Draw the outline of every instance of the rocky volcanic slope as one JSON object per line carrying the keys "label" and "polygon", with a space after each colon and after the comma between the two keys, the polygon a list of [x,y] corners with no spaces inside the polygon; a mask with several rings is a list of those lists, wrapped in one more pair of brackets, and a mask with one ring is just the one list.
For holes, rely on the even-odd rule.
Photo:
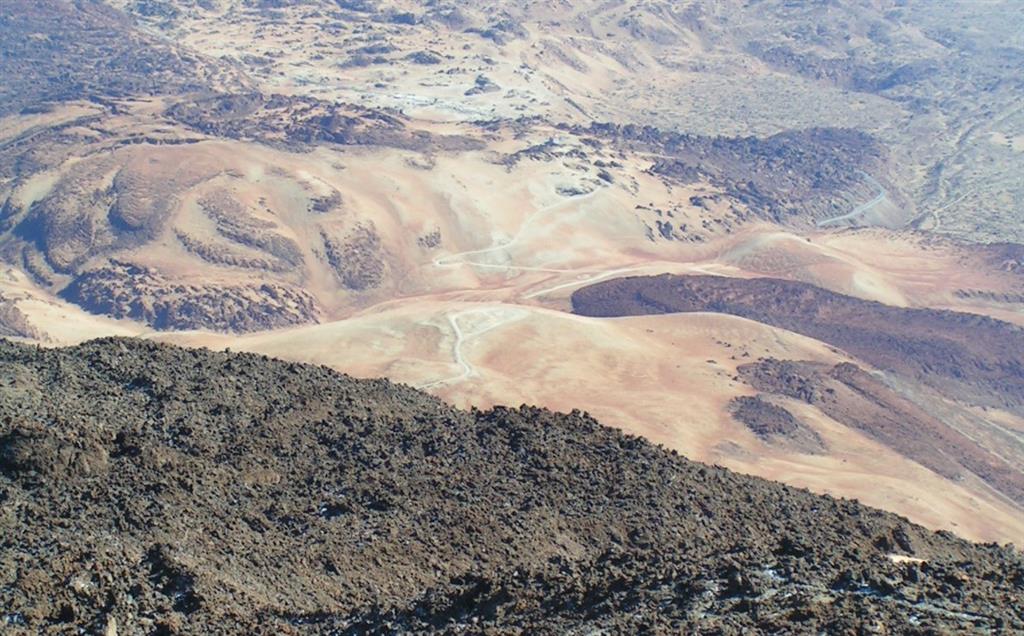
{"label": "rocky volcanic slope", "polygon": [[0,5],[0,33],[4,33],[0,63],[0,73],[6,79],[0,86],[0,115],[8,115],[24,109],[46,111],[45,102],[73,101],[100,97],[112,98],[204,90],[214,80],[236,89],[246,85],[240,75],[223,66],[214,64],[194,53],[182,50],[156,37],[147,36],[132,28],[128,17],[100,1],[82,0],[73,3],[60,0],[11,0]]}
{"label": "rocky volcanic slope", "polygon": [[[837,214],[837,193],[858,192],[870,171],[885,181],[885,148],[870,135],[854,130],[823,128],[784,132],[766,138],[748,137],[715,137],[667,132],[650,126],[620,125],[608,123],[592,123],[588,128],[574,127],[570,131],[579,135],[586,134],[611,141],[616,147],[653,153],[658,158],[650,168],[651,172],[676,183],[693,183],[706,180],[762,218],[775,222],[805,223]],[[870,198],[874,192],[860,192],[858,196]]]}
{"label": "rocky volcanic slope", "polygon": [[[971,544],[946,533],[933,534],[894,515],[692,462],[603,426],[578,411],[567,415],[531,408],[460,411],[411,389],[380,381],[357,381],[329,370],[255,356],[182,349],[140,341],[108,339],[66,349],[44,349],[0,342],[0,617],[5,633],[56,633],[79,627],[87,633],[534,633],[921,633],[1024,631],[1024,558],[1010,548]],[[915,558],[896,563],[891,553]]]}

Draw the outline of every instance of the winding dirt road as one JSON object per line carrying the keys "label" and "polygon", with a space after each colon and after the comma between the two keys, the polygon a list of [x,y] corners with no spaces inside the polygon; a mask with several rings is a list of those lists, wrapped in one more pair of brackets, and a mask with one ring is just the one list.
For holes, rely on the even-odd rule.
{"label": "winding dirt road", "polygon": [[869,175],[865,174],[866,180],[875,187],[879,189],[879,193],[871,200],[858,206],[848,213],[838,216],[816,222],[817,227],[823,227],[848,221],[853,220],[869,211],[886,200],[888,197],[888,192],[878,181]]}

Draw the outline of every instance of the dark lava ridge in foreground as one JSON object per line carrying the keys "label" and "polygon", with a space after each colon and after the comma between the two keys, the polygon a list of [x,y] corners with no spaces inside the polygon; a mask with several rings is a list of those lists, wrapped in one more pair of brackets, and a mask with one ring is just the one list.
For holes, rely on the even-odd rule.
{"label": "dark lava ridge in foreground", "polygon": [[[3,633],[230,634],[337,634],[830,633],[1020,633],[1024,628],[1024,559],[1013,548],[969,543],[948,533],[932,533],[896,515],[693,462],[602,425],[580,412],[560,414],[534,408],[461,411],[405,386],[350,378],[326,369],[249,355],[190,350],[135,340],[105,339],[66,349],[42,349],[0,341],[0,629]],[[897,564],[891,554],[913,558]]]}

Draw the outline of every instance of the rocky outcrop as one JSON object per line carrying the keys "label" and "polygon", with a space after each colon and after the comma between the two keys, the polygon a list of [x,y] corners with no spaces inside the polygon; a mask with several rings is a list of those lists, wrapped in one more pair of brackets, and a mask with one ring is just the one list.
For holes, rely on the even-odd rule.
{"label": "rocky outcrop", "polygon": [[[955,420],[934,409],[945,399],[970,404],[995,405],[1021,412],[1024,404],[1024,329],[980,315],[937,310],[899,308],[839,294],[807,284],[786,280],[666,275],[605,281],[579,290],[572,297],[574,312],[592,316],[616,316],[708,311],[735,315],[815,338],[890,373],[888,382],[851,363],[830,367],[810,363],[769,360],[739,367],[740,376],[758,391],[783,395],[812,404],[837,421],[858,430],[946,478],[958,480],[970,472],[1018,504],[1024,506],[1024,444],[1019,436],[962,414]],[[917,386],[906,395],[893,387]]]}
{"label": "rocky outcrop", "polygon": [[406,119],[397,113],[350,104],[339,104],[308,97],[253,93],[220,94],[179,102],[167,110],[167,116],[194,129],[212,136],[236,139],[255,139],[268,143],[305,146],[320,143],[332,143],[351,146],[384,146],[423,152],[432,151],[452,152],[483,149],[483,143],[475,138],[451,135],[438,135],[408,128]]}
{"label": "rocky outcrop", "polygon": [[782,132],[768,137],[715,137],[662,131],[651,126],[621,125],[610,123],[595,123],[587,127],[574,126],[565,128],[577,135],[588,135],[613,141],[618,146],[658,154],[649,171],[676,182],[687,183],[707,181],[744,205],[761,218],[775,222],[806,223],[829,213],[838,193],[858,191],[864,187],[865,173],[875,174],[878,180],[885,180],[887,150],[869,134],[857,130],[834,128],[817,128]]}
{"label": "rocky outcrop", "polygon": [[25,338],[38,340],[44,338],[44,334],[34,327],[31,322],[14,300],[0,293],[0,336],[7,337]]}
{"label": "rocky outcrop", "polygon": [[184,248],[204,261],[214,265],[247,269],[269,272],[282,273],[291,270],[294,266],[280,260],[261,256],[255,256],[244,253],[224,242],[206,240],[179,230],[174,234]]}
{"label": "rocky outcrop", "polygon": [[1009,448],[988,448],[955,427],[935,417],[856,365],[847,362],[831,367],[815,363],[766,359],[739,367],[739,376],[757,390],[786,396],[814,405],[833,420],[855,429],[946,478],[959,481],[968,473],[972,473],[1008,498],[1024,506],[1024,472],[1008,460],[1012,452]]}
{"label": "rocky outcrop", "polygon": [[371,223],[357,225],[339,239],[323,231],[321,238],[324,242],[326,259],[345,288],[357,291],[363,291],[378,287],[385,281],[388,269],[387,262],[380,237]]}
{"label": "rocky outcrop", "polygon": [[38,349],[0,342],[0,620],[12,635],[78,628],[89,633],[150,633],[359,634],[414,633],[921,633],[1016,632],[1024,630],[1024,559],[1010,548],[970,544],[947,533],[931,533],[892,514],[696,463],[601,425],[583,413],[558,414],[534,408],[459,411],[416,391],[382,381],[357,381],[320,367],[277,362],[257,356],[182,349],[138,341],[109,339],[69,349]]}
{"label": "rocky outcrop", "polygon": [[769,444],[804,453],[815,454],[824,452],[826,448],[822,439],[815,431],[795,418],[790,411],[769,401],[759,394],[758,396],[738,396],[729,403],[729,411],[736,420],[742,423],[759,438]]}
{"label": "rocky outcrop", "polygon": [[303,267],[303,252],[295,241],[276,232],[277,224],[256,217],[226,190],[216,190],[199,199],[199,207],[213,220],[217,233],[224,238],[238,244],[265,254],[282,269]]}
{"label": "rocky outcrop", "polygon": [[849,55],[841,57],[825,58],[810,52],[798,52],[787,46],[775,46],[767,47],[755,42],[750,48],[750,52],[774,69],[834,85],[849,90],[872,93],[888,91],[909,84],[919,84],[940,71],[939,64],[929,60],[917,60],[897,65],[890,61],[870,63],[857,60],[855,56]]}
{"label": "rocky outcrop", "polygon": [[86,271],[76,277],[61,293],[61,297],[93,313],[140,321],[158,330],[180,330],[201,329],[236,332],[250,332],[316,322],[319,311],[315,300],[306,290],[277,283],[228,284],[196,283],[170,279],[155,270],[119,261],[110,261],[110,265]]}

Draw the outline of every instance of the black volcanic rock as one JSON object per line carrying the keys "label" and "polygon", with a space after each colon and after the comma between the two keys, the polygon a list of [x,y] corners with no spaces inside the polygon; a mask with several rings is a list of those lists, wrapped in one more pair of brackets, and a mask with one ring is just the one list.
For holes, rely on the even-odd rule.
{"label": "black volcanic rock", "polygon": [[201,329],[234,332],[252,332],[317,322],[319,310],[315,300],[305,289],[278,283],[207,284],[168,278],[156,270],[112,259],[107,266],[88,270],[77,276],[60,293],[61,297],[92,313],[140,321],[158,330],[178,330]]}
{"label": "black volcanic rock", "polygon": [[243,79],[230,69],[217,67],[196,55],[163,40],[143,33],[134,27],[127,16],[104,3],[93,0],[4,0],[0,5],[0,77],[0,115],[16,113],[25,108],[37,108],[43,102],[73,101],[101,97],[119,97],[182,93],[205,90],[213,83],[235,88],[244,84]]}
{"label": "black volcanic rock", "polygon": [[867,173],[886,181],[887,150],[877,139],[862,131],[839,128],[815,128],[787,131],[766,137],[714,137],[665,131],[649,126],[594,122],[587,127],[565,126],[572,133],[610,140],[623,147],[656,152],[660,156],[650,168],[650,172],[679,183],[692,183],[705,179],[748,207],[754,214],[774,222],[806,222],[826,213],[837,192],[851,191],[862,187]]}
{"label": "black volcanic rock", "polygon": [[382,146],[421,151],[464,151],[481,149],[482,142],[473,138],[455,135],[433,135],[425,131],[408,129],[406,118],[398,114],[351,104],[337,104],[313,98],[253,93],[242,94],[215,94],[178,102],[166,111],[169,117],[191,128],[209,135],[237,139],[257,139],[269,143],[282,143],[300,146],[323,143],[359,146]]}
{"label": "black volcanic rock", "polygon": [[729,411],[736,420],[744,424],[751,432],[764,441],[792,448],[799,451],[813,454],[825,451],[825,444],[819,435],[812,429],[795,418],[789,410],[768,401],[761,396],[738,396],[729,403]]}
{"label": "black volcanic rock", "polygon": [[[448,633],[452,634],[673,633],[955,633],[1024,631],[1024,560],[1011,548],[972,544],[945,533],[931,533],[892,514],[695,463],[606,427],[582,413],[558,414],[535,408],[458,411],[422,393],[383,381],[357,381],[324,368],[276,361],[258,356],[188,350],[141,341],[108,339],[66,349],[45,349],[0,342],[0,623],[7,634],[81,630],[102,633],[304,634]],[[895,564],[892,552],[919,559]]]}

